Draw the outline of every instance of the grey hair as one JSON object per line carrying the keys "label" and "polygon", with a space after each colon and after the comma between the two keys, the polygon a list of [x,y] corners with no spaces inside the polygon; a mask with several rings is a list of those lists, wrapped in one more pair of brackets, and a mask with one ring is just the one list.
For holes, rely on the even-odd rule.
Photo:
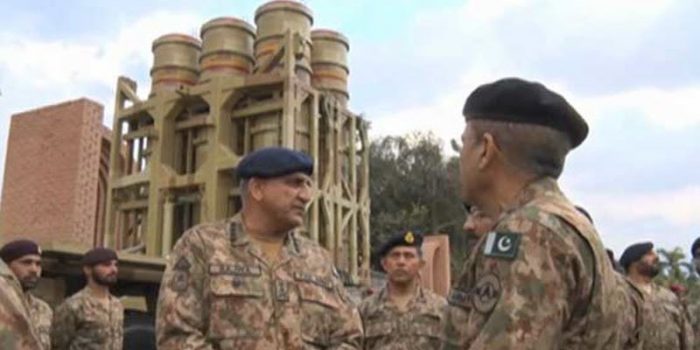
{"label": "grey hair", "polygon": [[248,194],[249,189],[248,187],[249,183],[249,179],[241,179],[239,185],[239,189],[241,204],[242,206],[245,205],[246,199],[249,193]]}
{"label": "grey hair", "polygon": [[566,156],[572,147],[570,139],[564,132],[547,127],[538,125],[482,120],[471,120],[476,135],[481,136],[485,133],[491,133],[510,164],[521,170],[539,177],[548,177],[557,178],[562,174]]}

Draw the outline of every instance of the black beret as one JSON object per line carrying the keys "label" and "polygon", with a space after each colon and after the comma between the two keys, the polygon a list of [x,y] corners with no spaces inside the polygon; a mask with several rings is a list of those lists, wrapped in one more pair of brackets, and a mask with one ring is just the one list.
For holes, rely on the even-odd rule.
{"label": "black beret", "polygon": [[492,83],[481,85],[471,93],[467,99],[463,109],[463,114],[467,120],[474,120],[478,119],[517,123],[534,124],[549,127],[566,133],[569,137],[573,148],[581,144],[588,134],[588,127],[586,122],[572,106],[560,95],[550,90],[540,83],[527,81],[517,78],[505,78]]}
{"label": "black beret", "polygon": [[238,165],[237,170],[238,177],[242,179],[246,179],[254,177],[265,178],[269,178],[282,176],[298,172],[304,173],[310,176],[313,172],[313,160],[308,156],[301,152],[285,148],[275,147],[270,147],[257,150],[245,156]]}
{"label": "black beret", "polygon": [[98,247],[89,251],[83,256],[82,261],[82,265],[87,266],[93,266],[97,264],[108,262],[112,260],[118,260],[117,253],[113,250],[108,248]]}
{"label": "black beret", "polygon": [[413,247],[420,249],[422,245],[423,240],[423,236],[420,234],[414,233],[411,231],[393,234],[381,247],[378,253],[380,257],[384,257],[394,248],[398,246],[402,246]]}
{"label": "black beret", "polygon": [[41,250],[39,246],[34,242],[30,240],[24,239],[20,239],[9,242],[3,246],[0,250],[0,257],[4,262],[8,264],[17,259],[22,257],[26,255],[41,255]]}
{"label": "black beret", "polygon": [[643,256],[649,252],[654,248],[653,243],[649,242],[640,243],[634,244],[626,248],[619,260],[619,262],[626,271],[628,269],[629,265],[639,260]]}
{"label": "black beret", "polygon": [[691,247],[691,256],[694,257],[697,255],[696,252],[700,247],[700,238],[697,238],[693,243]]}

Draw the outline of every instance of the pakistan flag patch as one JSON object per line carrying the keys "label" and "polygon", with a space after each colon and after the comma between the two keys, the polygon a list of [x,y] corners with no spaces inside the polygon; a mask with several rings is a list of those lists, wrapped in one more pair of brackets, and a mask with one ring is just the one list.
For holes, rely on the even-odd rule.
{"label": "pakistan flag patch", "polygon": [[500,258],[511,260],[517,257],[521,235],[517,233],[503,232],[490,232],[487,237],[483,252],[485,256]]}

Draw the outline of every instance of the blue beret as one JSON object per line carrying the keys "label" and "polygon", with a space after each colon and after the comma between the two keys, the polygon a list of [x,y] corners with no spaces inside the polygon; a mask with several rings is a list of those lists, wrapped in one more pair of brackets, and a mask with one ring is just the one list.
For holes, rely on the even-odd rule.
{"label": "blue beret", "polygon": [[573,149],[581,144],[588,135],[588,127],[586,122],[572,106],[560,95],[550,90],[540,83],[527,81],[517,78],[505,78],[492,83],[481,85],[470,94],[465,103],[463,110],[463,114],[467,120],[488,120],[539,125],[549,127],[563,132],[569,136]]}
{"label": "blue beret", "polygon": [[87,266],[92,266],[103,263],[108,262],[112,260],[118,260],[118,257],[115,251],[108,248],[98,247],[89,251],[83,256],[82,261],[82,265]]}
{"label": "blue beret", "polygon": [[634,244],[625,249],[619,260],[619,262],[626,271],[628,269],[629,265],[637,261],[653,249],[653,243],[649,242],[640,243]]}
{"label": "blue beret", "polygon": [[386,255],[394,248],[398,246],[402,246],[413,247],[420,249],[422,245],[423,240],[423,236],[419,234],[410,231],[406,232],[403,232],[392,235],[380,248],[379,253],[378,251],[380,257],[384,257]]}
{"label": "blue beret", "polygon": [[240,179],[248,179],[253,177],[266,178],[278,177],[298,172],[304,173],[310,176],[313,172],[313,160],[304,153],[286,148],[272,147],[257,150],[245,156],[240,162],[237,168],[237,174]]}
{"label": "blue beret", "polygon": [[41,250],[39,246],[34,242],[30,240],[24,239],[20,239],[9,242],[3,246],[0,250],[0,257],[4,262],[8,264],[17,259],[22,257],[26,255],[41,255]]}
{"label": "blue beret", "polygon": [[697,238],[693,243],[691,249],[691,256],[694,257],[699,254],[697,252],[700,247],[700,238]]}

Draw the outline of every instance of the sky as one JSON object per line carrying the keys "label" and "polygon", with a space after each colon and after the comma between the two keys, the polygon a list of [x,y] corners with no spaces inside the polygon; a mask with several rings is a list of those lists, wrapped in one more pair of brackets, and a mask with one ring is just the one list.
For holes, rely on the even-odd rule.
{"label": "sky", "polygon": [[[444,140],[458,139],[464,125],[460,112],[466,96],[480,84],[511,76],[539,81],[566,97],[590,124],[589,138],[570,154],[560,183],[569,198],[589,210],[605,244],[619,255],[631,243],[649,239],[662,248],[682,247],[684,253],[700,232],[700,109],[695,106],[700,97],[700,2],[692,0],[493,0],[441,1],[307,0],[306,4],[314,11],[314,27],[341,31],[350,39],[350,108],[372,121],[371,136],[402,135],[416,131],[431,131]],[[104,125],[112,125],[115,83],[120,74],[137,80],[144,98],[148,91],[152,40],[171,31],[197,35],[202,23],[219,16],[235,16],[254,23],[254,10],[265,1],[254,0],[142,1],[67,0],[63,1],[5,1],[0,4],[0,127],[0,180],[4,171],[10,116],[19,112],[80,97],[93,99],[105,105]]]}

